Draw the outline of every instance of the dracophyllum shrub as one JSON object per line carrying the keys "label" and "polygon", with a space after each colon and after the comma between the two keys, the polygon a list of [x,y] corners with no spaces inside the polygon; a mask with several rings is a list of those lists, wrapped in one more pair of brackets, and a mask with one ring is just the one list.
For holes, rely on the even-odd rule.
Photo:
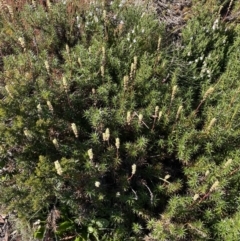
{"label": "dracophyllum shrub", "polygon": [[[239,187],[237,183],[239,179],[239,126],[238,122],[239,116],[239,67],[237,63],[239,56],[239,27],[230,26],[224,23],[218,15],[209,17],[208,11],[200,14],[189,21],[182,32],[182,43],[185,47],[177,50],[179,60],[183,69],[177,70],[178,78],[178,88],[184,89],[188,97],[183,104],[185,120],[184,124],[178,125],[178,129],[168,133],[168,139],[175,135],[171,151],[182,164],[184,185],[181,192],[171,195],[165,208],[158,219],[153,219],[148,222],[148,228],[152,230],[149,237],[155,240],[207,240],[237,240],[239,231],[237,219],[239,215]],[[186,108],[189,103],[193,111],[186,115]],[[171,186],[171,177],[165,185]],[[187,125],[191,125],[191,128],[182,128]],[[166,146],[170,147],[169,142]]]}
{"label": "dracophyllum shrub", "polygon": [[[7,204],[10,210],[17,210],[19,217],[32,222],[38,219],[42,221],[36,232],[38,237],[54,232],[56,236],[73,235],[76,240],[138,240],[148,235],[149,240],[182,240],[186,239],[203,240],[214,237],[215,230],[222,237],[227,234],[219,232],[222,218],[231,223],[229,215],[236,219],[235,209],[227,205],[237,199],[239,189],[236,184],[238,179],[238,85],[237,81],[239,68],[235,63],[238,37],[232,48],[219,44],[219,55],[214,45],[226,32],[216,32],[217,36],[210,30],[215,42],[209,38],[204,46],[199,46],[199,37],[194,44],[189,34],[197,29],[204,17],[191,21],[183,35],[185,49],[171,48],[163,28],[155,16],[143,7],[130,6],[118,1],[107,4],[95,1],[85,8],[73,2],[52,4],[48,2],[46,8],[36,4],[28,5],[20,12],[3,15],[1,19],[3,28],[1,35],[4,69],[1,73],[0,129],[1,133],[1,202]],[[212,52],[229,71],[234,64],[231,81],[223,68],[218,68],[214,60],[211,69],[212,77],[202,75],[197,81],[192,77],[202,71],[196,66],[189,65],[189,49],[200,58],[202,53],[206,56]],[[216,21],[212,17],[210,26]]]}
{"label": "dracophyllum shrub", "polygon": [[[95,2],[85,9],[73,3],[47,4],[46,8],[36,4],[26,5],[23,10],[10,15],[6,11],[1,20],[3,27],[2,33],[4,70],[1,74],[2,83],[1,88],[2,97],[0,106],[1,130],[1,201],[7,204],[10,210],[17,210],[19,217],[33,222],[39,218],[43,222],[38,233],[48,233],[50,229],[57,235],[81,233],[86,239],[100,237],[122,239],[138,235],[130,232],[133,224],[145,227],[147,219],[153,215],[158,216],[154,209],[162,209],[158,203],[167,201],[165,196],[160,200],[156,194],[157,184],[167,171],[159,161],[158,147],[159,131],[157,131],[162,115],[168,111],[168,118],[164,120],[167,129],[167,122],[175,123],[180,117],[181,98],[177,97],[177,87],[175,82],[166,84],[162,82],[170,69],[169,60],[161,46],[161,39],[164,39],[164,29],[154,16],[144,8],[127,6],[115,0],[110,6]],[[64,231],[62,224],[56,230],[56,220],[60,218],[63,223],[67,219],[75,220],[78,225],[72,221]],[[177,180],[173,193],[181,188],[181,181]]]}
{"label": "dracophyllum shrub", "polygon": [[203,94],[210,85],[216,84],[217,80],[226,69],[226,65],[228,61],[228,53],[233,41],[234,35],[231,27],[224,22],[218,12],[213,12],[210,14],[209,9],[202,9],[196,4],[195,8],[193,7],[196,16],[189,20],[185,27],[182,30],[181,46],[178,49],[178,57],[183,58],[185,65],[182,63],[179,71],[183,78],[178,82],[188,91],[191,89],[194,101],[193,105],[198,105],[198,102]]}

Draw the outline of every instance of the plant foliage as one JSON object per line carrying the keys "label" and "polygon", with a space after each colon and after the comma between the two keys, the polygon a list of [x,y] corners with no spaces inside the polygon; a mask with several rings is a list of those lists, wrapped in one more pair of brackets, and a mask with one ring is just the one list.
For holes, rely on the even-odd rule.
{"label": "plant foliage", "polygon": [[144,6],[132,5],[117,0],[110,2],[94,1],[84,7],[76,1],[61,1],[54,3],[46,0],[46,6],[34,2],[25,4],[20,12],[9,5],[2,6],[0,41],[2,60],[0,114],[0,160],[1,170],[0,183],[1,193],[0,200],[11,210],[16,210],[19,217],[34,226],[36,239],[69,237],[78,240],[238,240],[239,226],[239,145],[239,78],[240,74],[239,59],[240,29],[225,22],[216,10],[210,15],[207,9],[195,10],[183,30],[177,44],[173,42],[156,16]]}

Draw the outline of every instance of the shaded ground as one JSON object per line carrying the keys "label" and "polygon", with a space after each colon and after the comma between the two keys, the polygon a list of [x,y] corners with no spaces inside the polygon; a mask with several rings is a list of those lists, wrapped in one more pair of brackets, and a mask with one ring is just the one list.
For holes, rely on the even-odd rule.
{"label": "shaded ground", "polygon": [[8,216],[2,215],[0,213],[0,241],[8,241],[8,237],[9,235],[8,236],[9,231],[9,227]]}

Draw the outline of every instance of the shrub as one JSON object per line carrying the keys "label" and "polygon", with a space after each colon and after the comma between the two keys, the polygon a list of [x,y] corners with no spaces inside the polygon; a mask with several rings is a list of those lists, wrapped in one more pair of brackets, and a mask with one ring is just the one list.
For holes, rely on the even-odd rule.
{"label": "shrub", "polygon": [[219,239],[238,236],[229,234],[222,227],[225,221],[233,232],[237,232],[237,226],[230,225],[238,218],[237,208],[239,188],[237,183],[239,178],[238,117],[239,68],[237,64],[239,40],[239,28],[227,28],[216,13],[210,16],[206,10],[191,19],[183,30],[181,46],[174,45],[154,14],[143,7],[126,5],[123,1],[115,1],[110,4],[95,1],[82,9],[75,1],[51,4],[49,0],[45,7],[34,2],[26,5],[23,10],[14,12],[4,8],[1,18],[2,30],[0,38],[3,57],[2,83],[0,108],[1,152],[1,202],[8,205],[9,210],[17,210],[19,218],[32,224],[39,219],[35,234],[35,238],[68,237],[77,240],[174,240],[194,240]]}

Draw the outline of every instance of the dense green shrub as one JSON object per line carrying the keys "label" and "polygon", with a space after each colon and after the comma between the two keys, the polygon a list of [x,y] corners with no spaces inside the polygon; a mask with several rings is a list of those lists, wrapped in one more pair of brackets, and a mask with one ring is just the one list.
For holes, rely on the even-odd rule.
{"label": "dense green shrub", "polygon": [[33,224],[37,219],[41,221],[35,233],[36,237],[70,237],[74,240],[166,240],[238,240],[239,181],[239,83],[240,69],[238,65],[240,33],[239,28],[227,27],[216,12],[210,15],[208,11],[203,10],[189,21],[183,30],[178,45],[174,45],[155,15],[143,7],[127,5],[119,1],[113,1],[111,5],[95,1],[86,9],[73,2],[49,4],[44,8],[33,1],[32,5],[28,4],[21,11],[15,12],[9,7],[3,8],[1,18],[1,47],[4,70],[0,73],[2,98],[0,102],[1,158],[0,201],[8,206],[9,210],[16,210],[20,219]]}

